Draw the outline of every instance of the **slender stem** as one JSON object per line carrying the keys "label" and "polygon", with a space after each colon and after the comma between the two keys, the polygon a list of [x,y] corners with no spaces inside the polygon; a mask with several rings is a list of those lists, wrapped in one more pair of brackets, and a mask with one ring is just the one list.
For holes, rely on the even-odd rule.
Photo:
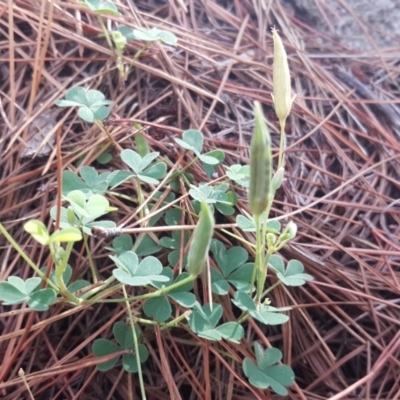
{"label": "slender stem", "polygon": [[60,292],[66,299],[75,304],[80,304],[83,302],[71,293],[66,286],[63,279],[63,275],[67,266],[68,260],[73,248],[74,242],[68,242],[65,251],[63,258],[60,262],[57,258],[56,251],[53,243],[50,243],[49,247],[52,256],[55,263],[55,279],[60,289]]}
{"label": "slender stem", "polygon": [[114,141],[114,140],[111,136],[107,129],[104,125],[102,121],[100,120],[95,120],[95,122],[100,129],[106,134],[110,141],[113,145],[113,146],[117,148],[117,149],[121,147]]}
{"label": "slender stem", "polygon": [[252,277],[251,279],[250,292],[249,294],[251,295],[252,291],[255,281],[257,281],[257,289],[256,298],[258,298],[258,291],[259,293],[258,285],[259,287],[258,280],[259,282],[261,263],[263,258],[262,255],[261,238],[260,219],[260,215],[254,215],[254,219],[256,232],[256,253],[255,260]]}
{"label": "slender stem", "polygon": [[103,31],[108,45],[110,49],[113,53],[115,56],[114,48],[108,31],[101,16],[99,15],[98,14],[97,18],[100,25]]}
{"label": "slender stem", "polygon": [[98,280],[96,268],[93,261],[90,250],[88,242],[88,235],[84,233],[83,234],[83,238],[84,244],[88,258],[89,264],[93,278],[93,282],[98,284]]}
{"label": "slender stem", "polygon": [[138,340],[134,324],[134,317],[133,317],[131,308],[129,303],[125,285],[122,286],[124,297],[125,297],[127,310],[131,324],[130,324],[132,332],[134,345],[135,349],[135,354],[138,371],[138,375],[140,384],[141,392],[141,399],[146,400],[146,396],[144,384],[142,371],[141,367],[141,363],[139,351]]}
{"label": "slender stem", "polygon": [[167,295],[170,291],[175,289],[190,282],[195,280],[198,277],[194,275],[190,275],[186,277],[186,278],[167,287],[164,287],[154,292],[148,293],[141,295],[130,297],[126,299],[122,298],[118,299],[100,299],[96,298],[87,300],[86,303],[116,303],[123,302],[127,300],[131,302],[134,301]]}
{"label": "slender stem", "polygon": [[283,155],[286,143],[285,126],[285,121],[282,121],[282,123],[280,123],[280,145],[279,150],[278,165],[277,169],[279,169],[282,165],[283,167]]}
{"label": "slender stem", "polygon": [[277,287],[282,284],[282,282],[278,280],[275,284],[271,285],[268,289],[263,292],[262,297],[262,298],[266,297],[269,293]]}

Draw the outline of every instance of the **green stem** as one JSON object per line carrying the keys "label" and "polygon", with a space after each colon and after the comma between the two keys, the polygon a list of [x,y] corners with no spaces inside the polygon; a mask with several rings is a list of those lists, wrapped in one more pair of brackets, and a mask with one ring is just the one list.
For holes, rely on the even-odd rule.
{"label": "green stem", "polygon": [[146,396],[144,384],[142,371],[141,367],[141,363],[139,351],[138,341],[134,324],[134,317],[133,317],[131,308],[129,303],[125,285],[122,286],[124,297],[125,297],[127,310],[131,324],[130,324],[133,336],[134,342],[136,362],[137,362],[138,374],[140,384],[141,392],[141,396],[142,400],[146,400]]}
{"label": "green stem", "polygon": [[66,286],[63,279],[63,275],[67,266],[68,260],[73,248],[74,242],[68,242],[65,251],[63,258],[60,263],[57,259],[56,251],[52,242],[49,246],[52,257],[55,263],[55,279],[60,289],[60,293],[69,301],[75,304],[80,304],[83,302],[71,293]]}
{"label": "green stem", "polygon": [[29,257],[22,249],[8,232],[2,224],[1,222],[0,224],[0,231],[13,248],[15,249],[20,256],[36,273],[40,278],[46,282],[48,286],[55,290],[56,292],[60,292],[60,289],[50,280],[46,277],[46,276],[40,269]]}
{"label": "green stem", "polygon": [[263,298],[264,298],[273,290],[281,284],[282,284],[282,282],[278,280],[275,284],[271,285],[268,289],[263,292],[262,297]]}
{"label": "green stem", "polygon": [[113,53],[115,56],[114,48],[111,41],[109,33],[107,29],[101,16],[99,15],[98,14],[97,18],[100,25],[102,29],[106,39],[108,45],[110,49]]}
{"label": "green stem", "polygon": [[[263,258],[264,257],[261,257],[262,252],[261,243],[261,238],[260,219],[260,215],[255,215],[254,218],[254,222],[256,230],[256,257],[254,261],[254,264],[253,273],[251,277],[250,288],[250,297],[253,290],[254,284],[254,283],[259,276],[260,274],[260,264]],[[257,294],[258,292],[258,279],[257,280]]]}
{"label": "green stem", "polygon": [[278,165],[277,169],[279,169],[283,164],[283,155],[285,147],[286,142],[285,129],[285,121],[282,121],[282,123],[280,123],[280,145],[279,150]]}
{"label": "green stem", "polygon": [[85,303],[116,303],[123,302],[127,300],[131,302],[134,301],[167,295],[170,291],[180,287],[181,286],[186,284],[189,282],[194,281],[198,276],[190,275],[180,281],[173,284],[167,287],[164,287],[154,292],[148,293],[141,295],[130,297],[127,299],[121,298],[123,299],[98,299],[97,297],[93,299],[88,299]]}
{"label": "green stem", "polygon": [[102,121],[96,119],[95,122],[98,127],[105,133],[108,138],[113,145],[114,147],[118,148],[118,146],[117,144],[111,136],[107,129],[104,125]]}
{"label": "green stem", "polygon": [[94,283],[98,283],[98,280],[96,268],[93,261],[90,250],[88,242],[88,235],[84,233],[83,234],[83,238],[84,244],[88,258],[89,264],[93,277],[93,281]]}

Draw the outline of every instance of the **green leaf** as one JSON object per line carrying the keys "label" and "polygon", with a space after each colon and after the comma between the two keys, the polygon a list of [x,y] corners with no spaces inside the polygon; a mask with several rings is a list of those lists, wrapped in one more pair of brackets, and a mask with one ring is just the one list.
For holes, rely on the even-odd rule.
{"label": "green leaf", "polygon": [[210,304],[205,304],[202,308],[197,301],[193,308],[193,311],[189,319],[189,325],[194,332],[197,333],[205,331],[214,328],[218,322],[222,315],[222,309],[221,305],[217,304],[213,304],[213,309],[211,310]]}
{"label": "green leaf", "polygon": [[50,237],[48,233],[47,228],[41,221],[37,220],[30,220],[24,224],[24,228],[26,232],[27,232],[39,243],[44,246],[48,244],[49,243],[49,239]]}
{"label": "green leaf", "polygon": [[[134,138],[137,150],[141,157],[145,157],[146,155],[150,153],[150,146],[148,141],[146,138],[139,134],[135,134]],[[142,129],[142,126],[140,125],[136,128],[138,129]]]}
{"label": "green leaf", "polygon": [[54,232],[50,237],[50,239],[49,243],[60,242],[58,243],[69,242],[74,242],[82,240],[82,235],[79,229],[72,227],[68,227]]}
{"label": "green leaf", "polygon": [[[121,321],[118,322],[113,325],[113,333],[119,344],[116,344],[106,339],[96,339],[92,346],[92,351],[95,356],[99,357],[119,352],[122,350],[129,350],[129,354],[123,354],[122,359],[122,365],[127,372],[137,372],[136,355],[131,353],[135,349],[133,336],[132,332],[132,328]],[[107,371],[113,368],[116,364],[120,356],[119,355],[109,361],[98,365],[98,369],[101,371]],[[140,362],[142,363],[146,361],[148,357],[148,350],[144,345],[139,344],[138,349]],[[139,340],[140,334],[139,329],[135,327],[136,336]]]}
{"label": "green leaf", "polygon": [[76,213],[80,216],[87,216],[87,214],[85,210],[86,201],[87,197],[86,194],[79,190],[76,190],[69,192],[66,197],[66,198],[70,203]]}
{"label": "green leaf", "polygon": [[153,318],[158,322],[164,322],[168,320],[171,316],[172,310],[171,306],[166,296],[161,296],[159,297],[147,299],[143,305],[143,310],[148,317]]}
{"label": "green leaf", "polygon": [[275,254],[270,257],[269,264],[272,268],[276,271],[278,279],[286,286],[299,286],[304,285],[306,281],[314,280],[312,276],[303,272],[304,268],[303,264],[297,260],[290,260],[285,271],[284,263],[282,257]]}
{"label": "green leaf", "polygon": [[290,307],[276,308],[268,305],[262,304],[255,304],[253,299],[249,295],[249,294],[243,291],[237,291],[234,296],[234,299],[231,300],[236,306],[244,311],[246,311],[255,319],[267,325],[277,325],[282,324],[288,321],[289,317],[281,312],[290,310]]}
{"label": "green leaf", "polygon": [[158,37],[160,41],[164,42],[166,44],[174,46],[177,44],[177,37],[171,32],[163,30],[160,30],[158,33]]}
{"label": "green leaf", "polygon": [[[131,373],[135,373],[138,372],[138,367],[137,362],[136,355],[132,354],[126,354],[124,355],[123,356],[123,366],[126,371]],[[144,363],[148,358],[149,353],[146,346],[142,344],[139,344],[138,349],[140,363]]]}
{"label": "green leaf", "polygon": [[114,102],[105,99],[105,96],[100,91],[94,90],[88,90],[82,87],[74,87],[67,91],[65,98],[67,100],[59,100],[54,103],[60,107],[79,107],[78,114],[81,118],[87,122],[93,123],[96,120],[106,119],[111,111],[107,107]]}
{"label": "green leaf", "polygon": [[249,188],[250,184],[250,169],[249,165],[244,165],[244,166],[237,164],[229,166],[225,166],[227,177],[232,180],[238,184],[246,188]]}
{"label": "green leaf", "polygon": [[[239,214],[236,218],[236,224],[237,222],[239,228],[246,232],[254,232],[256,231],[255,224],[254,220],[252,216],[246,216]],[[281,225],[279,221],[273,220],[268,220],[267,223],[267,232],[270,232],[275,234],[279,234],[281,229]],[[260,221],[264,221],[264,212],[260,217]],[[264,223],[261,223],[261,229]]]}
{"label": "green leaf", "polygon": [[[96,161],[100,164],[105,165],[107,164],[113,159],[112,150],[111,148],[107,148],[99,157],[97,157]],[[105,192],[100,192],[103,193]]]}
{"label": "green leaf", "polygon": [[[96,339],[93,343],[92,347],[92,351],[95,357],[100,357],[104,356],[118,352],[122,350],[120,346],[106,339]],[[112,369],[116,364],[120,356],[116,356],[116,357],[110,360],[103,363],[98,364],[97,367],[99,370],[104,372]]]}
{"label": "green leaf", "polygon": [[72,293],[83,289],[90,286],[90,282],[89,282],[85,280],[78,280],[73,282],[68,286],[68,290]]}
{"label": "green leaf", "polygon": [[200,337],[213,341],[217,341],[224,339],[237,343],[238,343],[244,334],[244,330],[238,323],[234,322],[226,323],[216,328],[216,326],[222,315],[222,307],[218,304],[214,304],[212,310],[209,304],[205,304],[202,308],[197,301],[193,308],[193,311],[189,319],[189,327]]}
{"label": "green leaf", "polygon": [[270,348],[263,350],[262,346],[256,343],[254,347],[257,361],[257,365],[249,358],[245,358],[243,364],[243,370],[250,383],[254,386],[261,389],[266,389],[270,387],[276,393],[282,396],[286,396],[288,393],[286,387],[290,386],[294,381],[294,374],[291,368],[285,365],[275,365],[282,359],[282,354],[278,349]]}
{"label": "green leaf", "polygon": [[113,189],[118,186],[125,182],[127,180],[135,176],[131,172],[127,171],[118,170],[111,173],[108,178],[109,186],[110,184],[111,189]]}
{"label": "green leaf", "polygon": [[135,29],[134,28],[133,32],[134,39],[148,42],[157,41],[161,41],[167,44],[172,45],[176,45],[177,41],[176,37],[173,33],[155,28],[149,30]]}
{"label": "green leaf", "polygon": [[85,0],[81,2],[97,14],[107,14],[116,15],[116,16],[120,15],[117,8],[112,2],[97,0]]}
{"label": "green leaf", "polygon": [[169,227],[170,226],[179,225],[182,221],[182,212],[181,210],[176,208],[172,208],[172,209],[167,210],[165,214],[165,221]]}
{"label": "green leaf", "polygon": [[252,278],[253,264],[249,263],[245,264],[248,258],[248,253],[244,248],[237,246],[233,247],[226,251],[224,244],[217,240],[213,240],[211,246],[211,250],[221,272],[212,269],[211,273],[212,291],[217,294],[224,295],[228,293],[229,289],[229,283],[241,290],[249,290],[251,278]]}
{"label": "green leaf", "polygon": [[136,250],[137,255],[141,257],[153,254],[158,252],[162,247],[155,242],[151,237],[150,235],[145,235]]}
{"label": "green leaf", "polygon": [[200,154],[199,157],[200,160],[204,163],[208,165],[218,165],[220,163],[218,159],[214,157],[204,154]]}
{"label": "green leaf", "polygon": [[169,293],[169,297],[182,306],[186,308],[192,308],[196,301],[196,296],[192,293],[187,292],[182,290],[182,292],[171,292]]}
{"label": "green leaf", "polygon": [[141,165],[142,159],[140,155],[136,152],[130,149],[124,149],[121,153],[120,157],[121,157],[122,161],[126,164],[136,173],[142,172],[141,171]]}
{"label": "green leaf", "polygon": [[[133,28],[124,25],[120,25],[117,29],[128,41],[134,40],[135,38],[133,32]],[[135,136],[136,138],[136,135]]]}
{"label": "green leaf", "polygon": [[142,173],[146,175],[146,176],[157,180],[161,179],[166,175],[167,167],[165,163],[164,162],[160,162],[151,166]]}
{"label": "green leaf", "polygon": [[131,236],[127,234],[123,234],[113,239],[112,243],[113,247],[111,248],[106,248],[116,252],[118,254],[123,252],[132,250],[133,245],[133,241]]}
{"label": "green leaf", "polygon": [[20,291],[13,285],[8,282],[0,282],[0,301],[4,302],[4,305],[20,304],[20,303],[24,302],[27,297],[26,294],[25,294]]}
{"label": "green leaf", "polygon": [[160,274],[162,271],[162,265],[159,260],[151,256],[145,258],[139,263],[136,253],[128,251],[116,256],[109,256],[114,261],[118,268],[113,270],[114,277],[119,281],[124,284],[132,286],[141,286],[149,284],[153,284],[153,282],[165,282],[169,280],[168,278]]}
{"label": "green leaf", "polygon": [[37,311],[44,311],[48,310],[49,306],[55,302],[57,295],[56,291],[51,288],[46,288],[33,292],[30,296],[28,302],[29,306]]}
{"label": "green leaf", "polygon": [[217,331],[221,334],[222,338],[223,338],[232,342],[236,343],[240,343],[240,340],[243,338],[244,334],[244,330],[242,326],[238,323],[236,322],[229,322],[224,324],[223,324],[216,328]]}
{"label": "green leaf", "polygon": [[62,181],[63,195],[65,196],[70,192],[74,190],[78,190],[82,191],[86,193],[90,191],[86,183],[81,180],[74,172],[68,170],[64,170],[62,174]]}

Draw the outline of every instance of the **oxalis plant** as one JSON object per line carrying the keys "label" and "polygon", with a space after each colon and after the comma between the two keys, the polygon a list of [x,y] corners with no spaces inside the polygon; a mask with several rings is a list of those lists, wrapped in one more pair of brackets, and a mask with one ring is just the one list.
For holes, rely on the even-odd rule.
{"label": "oxalis plant", "polygon": [[[136,150],[124,149],[119,154],[127,169],[100,173],[92,166],[81,166],[78,175],[71,171],[63,171],[62,207],[53,207],[49,213],[58,228],[50,232],[41,220],[29,220],[23,227],[39,244],[47,249],[53,263],[51,271],[36,265],[0,223],[0,231],[34,272],[34,276],[24,280],[14,275],[0,283],[0,300],[5,305],[25,304],[34,311],[47,311],[53,304],[64,303],[73,306],[123,302],[126,307],[128,317],[113,324],[111,339],[97,338],[92,345],[93,356],[99,358],[98,370],[107,371],[119,365],[127,372],[138,374],[142,397],[146,398],[142,367],[150,354],[140,338],[146,326],[157,326],[162,330],[185,327],[204,340],[240,343],[243,339],[245,321],[251,317],[263,325],[279,325],[288,322],[290,307],[277,308],[272,305],[271,293],[277,286],[300,286],[312,279],[299,260],[285,261],[278,252],[296,236],[297,226],[290,220],[285,227],[269,216],[276,192],[284,180],[284,126],[292,105],[289,70],[285,51],[278,33],[273,29],[274,51],[273,81],[274,103],[281,129],[281,140],[277,170],[273,172],[270,134],[259,102],[254,105],[255,126],[250,149],[250,165],[226,166],[226,178],[223,183],[195,182],[189,171],[193,163],[201,163],[207,176],[212,177],[215,167],[224,162],[224,153],[219,150],[203,153],[203,133],[193,129],[184,132],[176,142],[185,152],[195,154],[191,162],[177,170],[169,159],[151,151],[143,138],[137,140]],[[294,381],[294,374],[289,366],[281,364],[282,354],[279,349],[262,347],[259,343],[254,343],[254,356],[242,359],[242,369],[250,384],[261,389],[270,389],[280,395],[287,395],[287,389]],[[73,88],[58,105],[77,107],[81,118],[102,128],[101,120],[108,116],[110,103],[99,91],[89,91],[83,88]],[[237,246],[229,247],[214,238],[215,214],[231,215],[236,212],[236,185],[248,188],[249,210],[236,215],[236,224],[241,231],[254,234],[254,244],[236,234]],[[146,230],[140,230],[133,241],[130,229],[118,227],[115,222],[103,218],[116,209],[109,202],[115,196],[132,203],[142,220],[147,214]],[[108,277],[99,276],[89,243],[89,236],[115,237],[107,248],[113,267]],[[75,266],[71,254],[77,242],[81,242],[89,261],[91,280],[71,280]],[[193,293],[194,281],[206,271],[213,302],[203,304]],[[236,320],[221,322],[224,310],[217,300],[223,296],[229,296],[239,312]],[[176,195],[183,183],[189,190],[190,210],[180,209]],[[180,225],[188,212],[197,220],[192,234]],[[136,186],[136,195],[132,197],[117,191],[128,181]],[[169,253],[164,264],[154,255],[161,251]],[[152,235],[159,229],[165,231],[157,241]],[[240,243],[245,243],[254,250],[251,255]],[[275,277],[273,284],[268,283],[271,272]],[[132,314],[131,305],[135,301],[136,315]],[[215,268],[210,268],[209,257],[214,260]],[[148,194],[149,185],[157,188]]]}
{"label": "oxalis plant", "polygon": [[[102,16],[120,16],[118,9],[114,3],[110,1],[96,0],[85,0],[80,3],[95,14],[103,33],[100,36],[105,38],[108,45],[114,56],[119,75],[122,80],[125,80],[135,62],[153,42],[161,42],[173,46],[177,44],[177,39],[175,35],[169,31],[152,28],[148,30],[140,29],[134,29],[124,25],[120,25],[114,30],[109,30]],[[144,42],[144,45],[138,50],[129,64],[124,62],[124,51],[126,46],[129,41],[135,41]]]}

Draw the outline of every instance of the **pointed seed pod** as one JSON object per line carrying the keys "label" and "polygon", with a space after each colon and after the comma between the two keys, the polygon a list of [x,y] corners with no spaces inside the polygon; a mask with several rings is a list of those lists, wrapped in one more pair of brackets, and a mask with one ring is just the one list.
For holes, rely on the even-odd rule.
{"label": "pointed seed pod", "polygon": [[273,95],[275,110],[277,116],[281,125],[286,121],[291,109],[293,101],[291,94],[291,87],[290,72],[286,52],[281,39],[276,30],[273,27],[272,32],[274,47],[273,76]]}
{"label": "pointed seed pod", "polygon": [[250,156],[250,177],[249,200],[250,209],[254,215],[259,215],[266,210],[269,200],[269,198],[272,175],[272,159],[270,137],[269,133],[260,104],[259,102],[255,102],[255,127],[253,136],[251,141]]}
{"label": "pointed seed pod", "polygon": [[191,275],[196,276],[200,274],[205,266],[214,229],[214,218],[209,206],[205,201],[201,201],[201,208],[199,220],[194,231],[188,254],[187,265],[186,269]]}

